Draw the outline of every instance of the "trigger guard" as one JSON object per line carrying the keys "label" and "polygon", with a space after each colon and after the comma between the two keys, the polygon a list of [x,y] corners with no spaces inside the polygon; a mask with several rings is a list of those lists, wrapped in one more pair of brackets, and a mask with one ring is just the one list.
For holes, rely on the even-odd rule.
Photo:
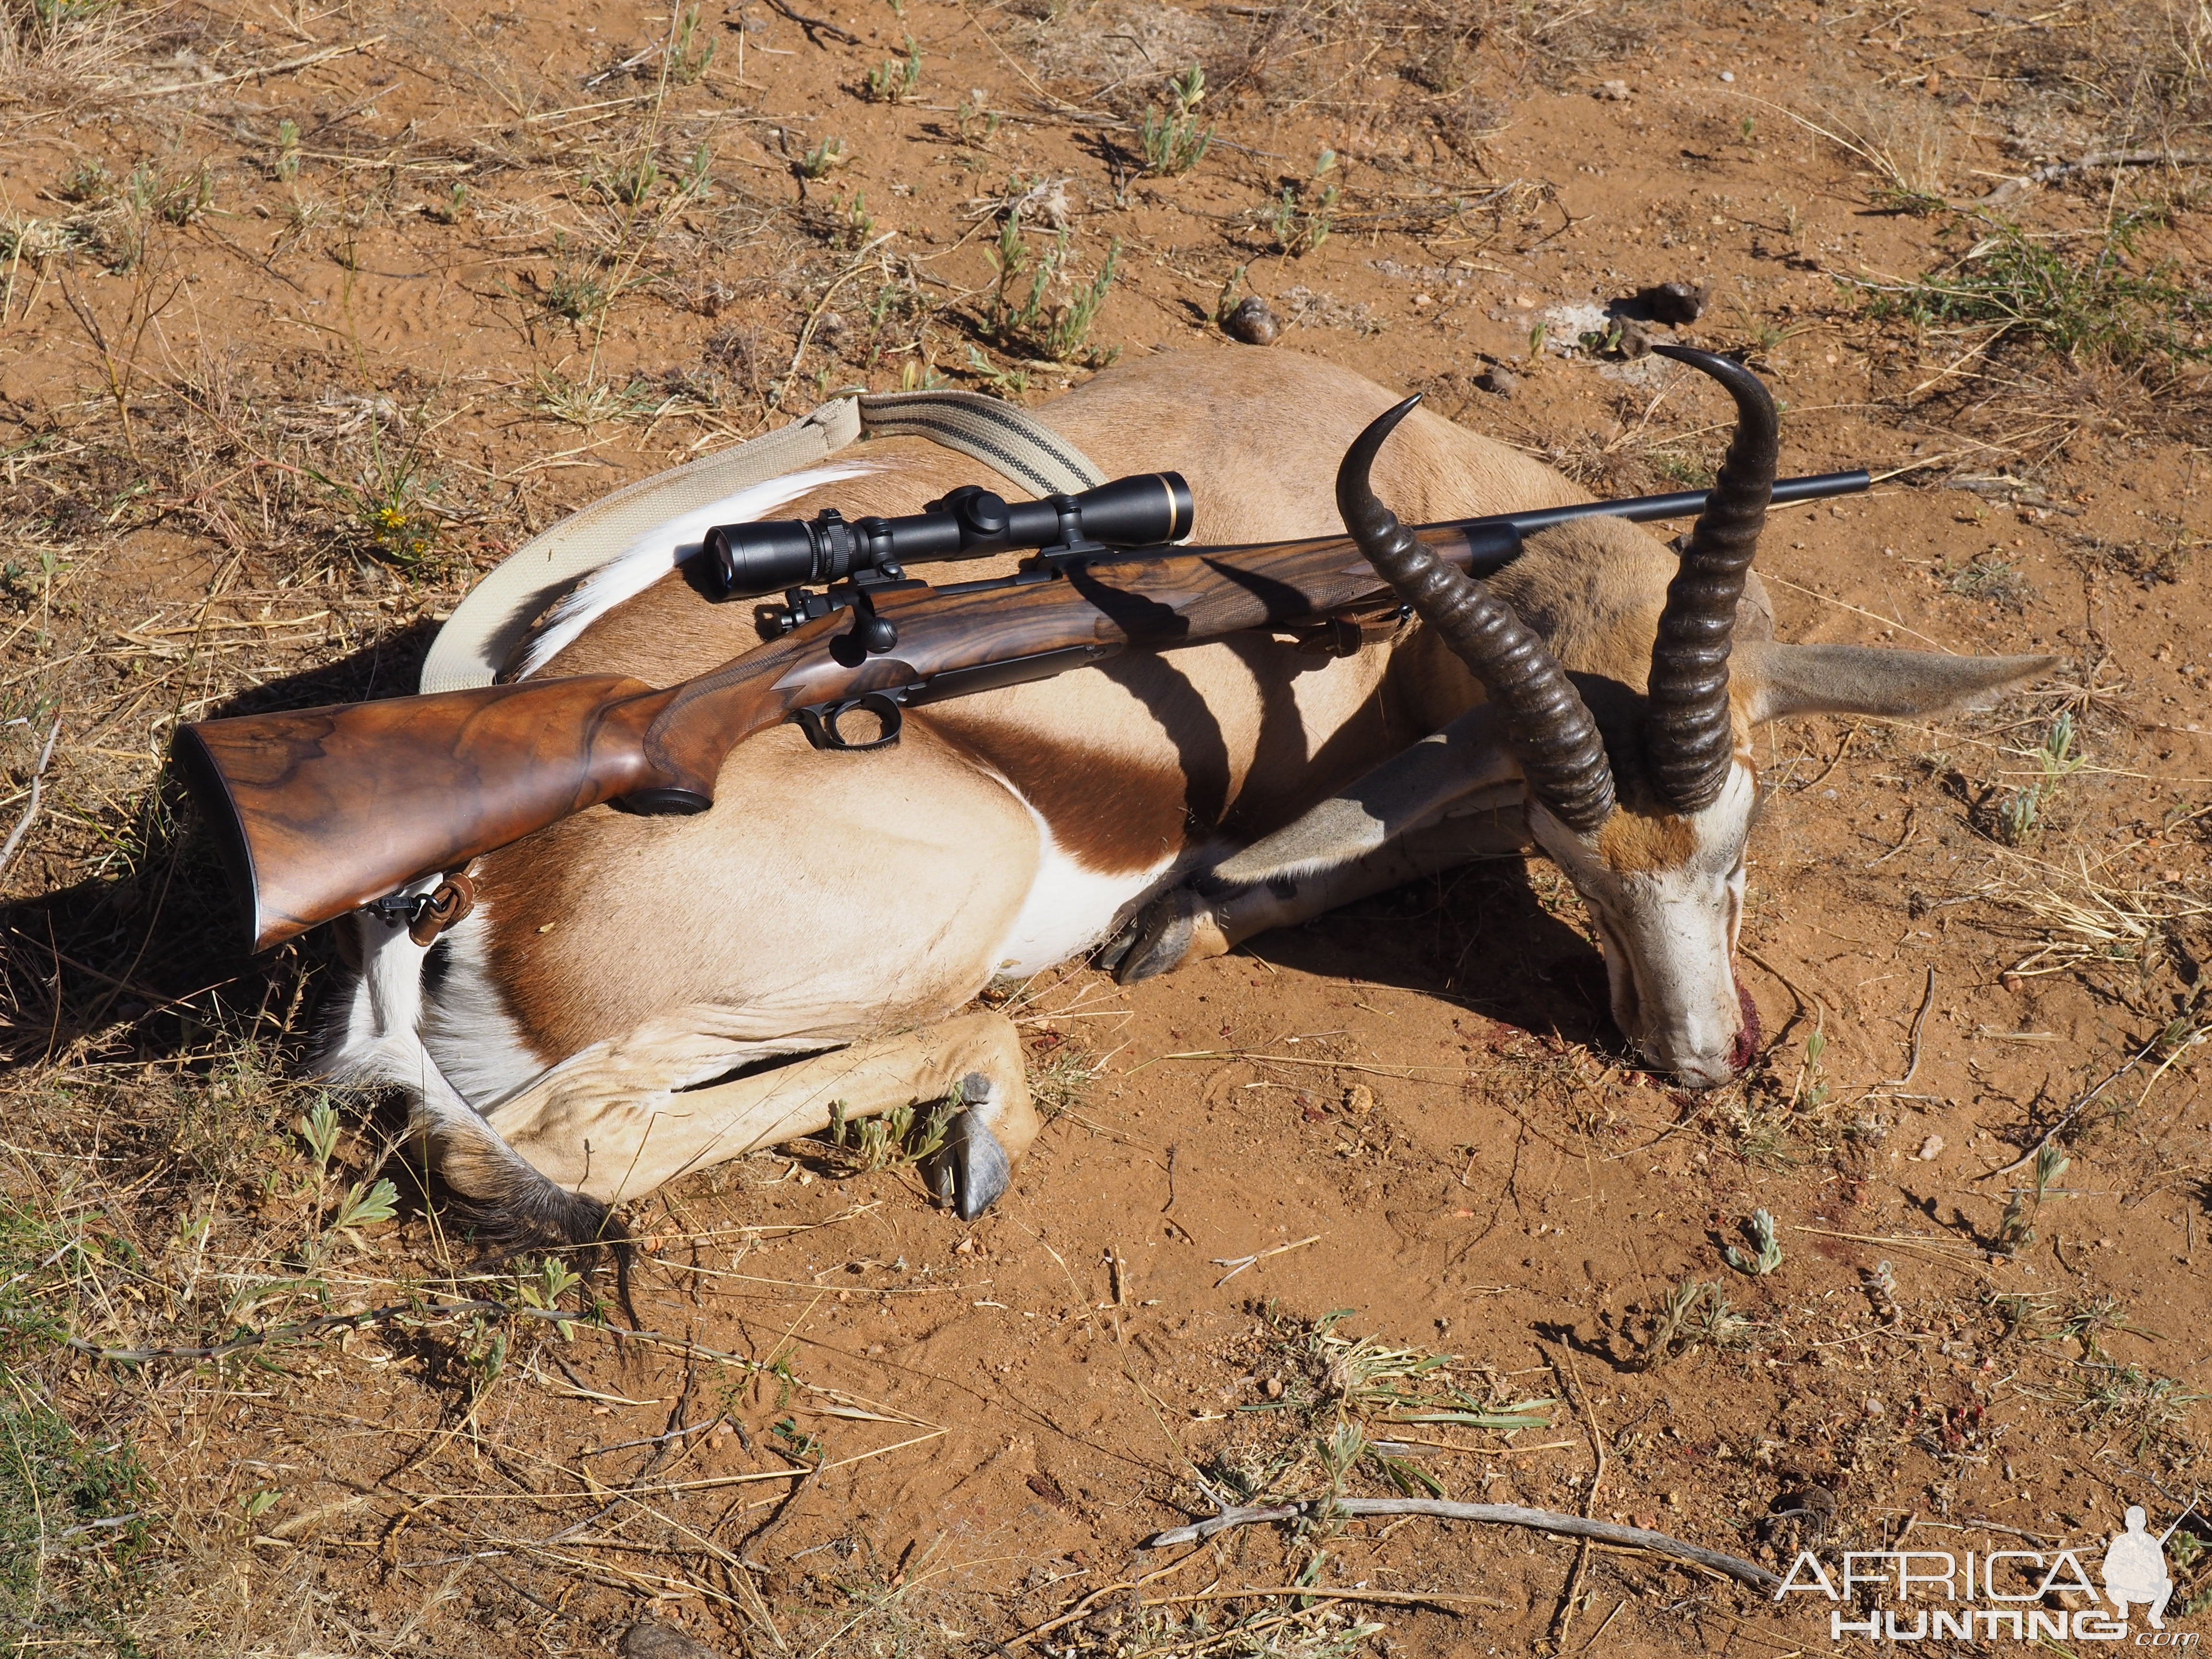
{"label": "trigger guard", "polygon": [[[831,703],[799,708],[793,714],[811,745],[817,750],[842,752],[862,752],[895,745],[901,738],[903,720],[902,708],[895,698],[883,692],[869,692],[860,696]],[[843,717],[858,708],[874,714],[882,725],[881,735],[861,743],[845,739],[839,725]]]}

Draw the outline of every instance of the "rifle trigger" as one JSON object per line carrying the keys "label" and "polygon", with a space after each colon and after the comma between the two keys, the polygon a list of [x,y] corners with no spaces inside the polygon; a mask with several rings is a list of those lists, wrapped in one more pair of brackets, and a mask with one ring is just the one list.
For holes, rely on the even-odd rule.
{"label": "rifle trigger", "polygon": [[[811,745],[817,750],[859,753],[896,744],[902,731],[903,714],[896,695],[875,690],[854,698],[798,708],[793,713]],[[876,717],[881,726],[878,737],[858,742],[847,739],[839,726],[842,717],[858,708]]]}

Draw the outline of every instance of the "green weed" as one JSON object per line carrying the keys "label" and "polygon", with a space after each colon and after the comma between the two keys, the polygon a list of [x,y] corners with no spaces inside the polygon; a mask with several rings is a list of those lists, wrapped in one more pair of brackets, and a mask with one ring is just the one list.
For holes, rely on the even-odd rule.
{"label": "green weed", "polygon": [[801,177],[810,180],[817,180],[826,177],[838,167],[847,165],[854,157],[842,138],[833,135],[823,138],[805,154],[797,166]]}
{"label": "green weed", "polygon": [[1030,378],[1027,370],[1018,367],[1003,368],[993,362],[970,343],[966,349],[967,369],[996,394],[1011,400],[1019,400],[1028,391]]}
{"label": "green weed", "polygon": [[2069,1167],[2070,1158],[2053,1142],[2047,1142],[2038,1149],[2033,1163],[2032,1194],[2016,1190],[2010,1194],[1993,1237],[1994,1248],[2007,1255],[2015,1254],[2039,1238],[2034,1223],[2051,1185]]}
{"label": "green weed", "polygon": [[1321,179],[1335,167],[1337,157],[1331,149],[1322,151],[1309,181],[1285,181],[1277,199],[1266,212],[1266,220],[1280,253],[1299,258],[1324,245],[1334,228],[1333,211],[1339,197],[1339,187],[1334,181],[1321,186]]}
{"label": "green weed", "polygon": [[2084,255],[2071,255],[2059,244],[2006,222],[1989,230],[1987,222],[1959,216],[1951,229],[1984,231],[1953,263],[1900,287],[1875,289],[1869,308],[1877,317],[1899,317],[1923,326],[1947,325],[1995,330],[1994,338],[2015,336],[2071,360],[2094,352],[2122,367],[2212,360],[2212,344],[2204,332],[2212,295],[2172,260],[2145,260],[2136,250],[2142,234],[2160,222],[2151,214],[2121,215],[2100,244]]}
{"label": "green weed", "polygon": [[144,1543],[152,1522],[143,1507],[151,1494],[151,1483],[127,1443],[92,1444],[82,1437],[32,1387],[19,1384],[0,1401],[0,1610],[21,1653],[46,1647],[76,1646],[72,1638],[98,1634],[118,1638],[118,1617],[130,1589],[121,1571]]}
{"label": "green weed", "polygon": [[[535,1269],[517,1274],[514,1292],[520,1305],[537,1310],[550,1311],[559,1308],[563,1297],[583,1284],[582,1278],[557,1256],[550,1255],[543,1259]],[[562,1341],[574,1339],[568,1321],[548,1321],[553,1332]]]}
{"label": "green weed", "polygon": [[908,1103],[878,1115],[854,1121],[846,1116],[842,1100],[831,1102],[829,1144],[843,1164],[854,1173],[869,1173],[909,1166],[927,1159],[944,1147],[947,1129],[963,1103],[957,1087],[950,1097],[923,1112]]}
{"label": "green weed", "polygon": [[556,234],[553,268],[539,289],[538,304],[545,313],[581,325],[605,311],[615,295],[599,259],[593,255],[579,255],[569,250],[564,235]]}
{"label": "green weed", "polygon": [[301,136],[297,122],[286,117],[278,123],[276,152],[270,167],[271,176],[280,182],[291,183],[296,179],[301,164]]}
{"label": "green weed", "polygon": [[125,182],[121,194],[125,203],[140,218],[155,218],[176,226],[190,225],[204,216],[213,204],[212,177],[205,162],[181,179],[168,178],[157,165],[145,161],[134,168]]}
{"label": "green weed", "polygon": [[354,483],[341,482],[309,468],[309,476],[337,495],[348,511],[349,538],[358,550],[383,563],[410,570],[419,566],[437,550],[440,521],[428,503],[441,487],[441,482],[425,470],[422,455],[411,446],[389,454],[373,427],[371,453]]}
{"label": "green weed", "polygon": [[865,245],[873,234],[877,221],[866,210],[865,192],[856,189],[848,203],[841,194],[832,204],[831,212],[834,227],[831,236],[833,246],[856,251]]}
{"label": "green weed", "polygon": [[715,57],[716,41],[702,33],[700,7],[694,5],[680,8],[675,19],[665,60],[669,80],[678,85],[693,85],[705,76]]}
{"label": "green weed", "polygon": [[592,374],[575,380],[555,369],[540,369],[534,374],[530,385],[531,405],[537,411],[568,424],[588,429],[599,424],[653,415],[665,407],[668,401],[659,387],[636,379],[618,385]]}
{"label": "green weed", "polygon": [[662,181],[662,174],[649,149],[614,167],[586,175],[586,189],[607,203],[629,207],[640,205],[653,196]]}
{"label": "green weed", "polygon": [[33,1362],[58,1346],[67,1330],[55,1304],[80,1277],[130,1271],[128,1255],[112,1258],[99,1237],[85,1230],[97,1214],[78,1209],[66,1231],[47,1216],[0,1194],[0,1627],[9,1631],[12,1651],[75,1650],[80,1638],[103,1636],[125,1646],[119,1626],[131,1589],[122,1571],[144,1544],[151,1528],[151,1484],[126,1440],[86,1439],[60,1415],[34,1376]]}
{"label": "green weed", "polygon": [[[955,114],[956,132],[963,143],[979,149],[988,148],[997,135],[1003,122],[1000,113],[987,107],[980,102],[963,98],[957,107]],[[972,163],[978,167],[983,164],[977,161]]]}
{"label": "green weed", "polygon": [[1200,127],[1196,112],[1206,93],[1203,69],[1195,64],[1167,83],[1173,110],[1164,111],[1156,106],[1148,108],[1139,131],[1139,148],[1147,172],[1158,176],[1177,176],[1195,167],[1209,151],[1215,133],[1212,126]]}
{"label": "green weed", "polygon": [[2063,712],[2055,720],[2032,757],[2037,762],[2040,775],[2030,782],[2009,792],[1995,807],[1994,827],[1998,838],[2011,846],[2020,846],[2034,838],[2041,828],[2045,811],[2057,794],[2064,781],[2087,763],[2087,757],[2075,750],[2075,731],[2071,712]]}
{"label": "green weed", "polygon": [[2086,1375],[2074,1390],[2075,1399],[2093,1423],[2128,1438],[2133,1454],[2139,1456],[2153,1443],[2177,1437],[2192,1405],[2210,1396],[2187,1392],[2174,1379],[2147,1371],[2136,1365],[2090,1361],[2081,1366]]}
{"label": "green weed", "polygon": [[2015,612],[2021,610],[2035,590],[2021,574],[2019,562],[1988,553],[1963,564],[1945,563],[1938,573],[1948,591],[1960,596],[1983,600]]}
{"label": "green weed", "polygon": [[1734,1244],[1724,1247],[1723,1255],[1729,1266],[1747,1276],[1758,1277],[1771,1274],[1781,1266],[1784,1257],[1776,1224],[1771,1213],[1762,1207],[1754,1210],[1743,1226],[1753,1249],[1747,1251]]}
{"label": "green weed", "polygon": [[1092,367],[1102,367],[1112,356],[1089,346],[1089,338],[1117,273],[1121,243],[1114,240],[1097,275],[1089,283],[1072,283],[1065,274],[1070,254],[1070,234],[1063,228],[1050,248],[1041,256],[1032,256],[1023,239],[1019,209],[1009,213],[991,260],[997,274],[982,325],[987,337],[1008,352],[1057,363],[1081,361]]}
{"label": "green weed", "polygon": [[868,70],[864,85],[865,96],[871,101],[899,104],[911,100],[920,89],[922,53],[910,33],[905,38],[906,52],[904,57],[890,59]]}
{"label": "green weed", "polygon": [[1638,1370],[1654,1370],[1702,1346],[1721,1351],[1749,1347],[1753,1329],[1753,1322],[1734,1310],[1717,1284],[1686,1279],[1668,1293],[1658,1308],[1632,1363]]}
{"label": "green weed", "polygon": [[55,187],[55,194],[65,201],[83,205],[106,202],[117,193],[115,181],[102,161],[97,157],[75,163],[62,174]]}

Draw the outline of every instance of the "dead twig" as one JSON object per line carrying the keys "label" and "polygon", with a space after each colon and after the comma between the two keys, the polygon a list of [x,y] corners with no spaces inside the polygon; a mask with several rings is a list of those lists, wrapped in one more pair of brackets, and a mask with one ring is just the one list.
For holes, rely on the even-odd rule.
{"label": "dead twig", "polygon": [[1322,1236],[1314,1235],[1303,1239],[1240,1257],[1212,1259],[1212,1264],[1229,1267],[1231,1271],[1216,1282],[1215,1288],[1218,1289],[1243,1272],[1263,1260],[1317,1243]]}
{"label": "dead twig", "polygon": [[1141,1547],[1157,1548],[1199,1541],[1241,1526],[1295,1519],[1317,1520],[1382,1516],[1420,1516],[1534,1528],[1691,1562],[1766,1591],[1780,1588],[1780,1577],[1756,1563],[1681,1540],[1656,1531],[1593,1520],[1561,1512],[1510,1504],[1467,1504],[1438,1499],[1337,1498],[1270,1507],[1231,1508],[1201,1522],[1157,1534]]}
{"label": "dead twig", "polygon": [[860,45],[860,37],[832,22],[799,12],[784,0],[768,0],[770,8],[781,15],[799,25],[812,44],[820,45],[817,33],[825,33],[846,45]]}
{"label": "dead twig", "polygon": [[363,40],[328,47],[299,58],[197,81],[137,89],[122,94],[127,97],[148,97],[194,91],[230,82],[298,70],[346,55],[366,52],[389,37],[380,34]]}
{"label": "dead twig", "polygon": [[2015,196],[2083,172],[2109,168],[2154,166],[2191,167],[2212,164],[2212,155],[2185,155],[2165,151],[2139,150],[2094,152],[2070,162],[2051,164],[2027,174],[2003,180],[1979,199],[1979,206],[1998,205]]}
{"label": "dead twig", "polygon": [[[1603,1443],[1586,1396],[1571,1364],[1554,1359],[1553,1370],[1563,1389],[1582,1415],[1594,1458],[1594,1470],[1584,1492],[1583,1519],[1591,1519],[1599,1489],[1607,1470],[1607,1459]],[[1590,1540],[1587,1534],[1582,1538],[1547,1633],[1554,1651],[1562,1649],[1588,1568]]]}
{"label": "dead twig", "polygon": [[43,781],[55,748],[62,719],[57,714],[52,723],[29,783],[28,799],[25,808],[3,844],[0,844],[0,875],[3,875],[17,852],[40,807],[43,791]]}
{"label": "dead twig", "polygon": [[1880,1086],[1886,1088],[1903,1088],[1909,1085],[1916,1074],[1922,1058],[1924,1024],[1932,1006],[1936,977],[1933,964],[1928,967],[1923,996],[1910,1031],[1908,1064],[1905,1073],[1898,1079],[1884,1080]]}

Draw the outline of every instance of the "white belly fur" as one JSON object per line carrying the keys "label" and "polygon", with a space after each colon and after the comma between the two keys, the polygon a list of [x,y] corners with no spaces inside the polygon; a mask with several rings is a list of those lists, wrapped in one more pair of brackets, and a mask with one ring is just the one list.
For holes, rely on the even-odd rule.
{"label": "white belly fur", "polygon": [[1053,967],[1088,949],[1107,935],[1127,908],[1158,884],[1176,860],[1164,857],[1149,869],[1121,874],[1104,874],[1084,868],[1061,848],[1043,817],[1015,791],[1036,822],[1039,838],[1036,871],[1024,902],[993,955],[993,972],[1021,977]]}

